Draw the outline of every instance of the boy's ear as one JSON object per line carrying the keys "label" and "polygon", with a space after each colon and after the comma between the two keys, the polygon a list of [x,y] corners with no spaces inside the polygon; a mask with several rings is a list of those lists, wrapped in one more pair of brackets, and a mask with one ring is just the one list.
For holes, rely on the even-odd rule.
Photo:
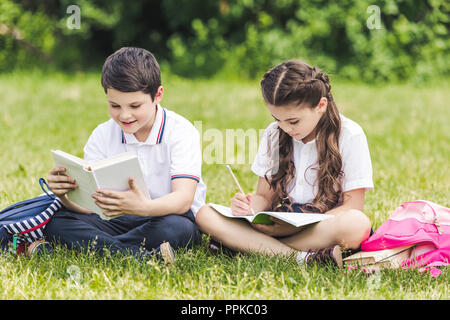
{"label": "boy's ear", "polygon": [[164,90],[162,86],[159,86],[157,92],[155,93],[154,102],[158,103],[157,104],[161,101],[163,96]]}

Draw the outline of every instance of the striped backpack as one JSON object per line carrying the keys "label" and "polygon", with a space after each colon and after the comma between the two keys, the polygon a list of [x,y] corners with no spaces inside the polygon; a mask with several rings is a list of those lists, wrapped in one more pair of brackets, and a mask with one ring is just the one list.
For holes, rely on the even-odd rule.
{"label": "striped backpack", "polygon": [[40,177],[39,182],[42,190],[46,193],[37,197],[16,203],[0,211],[0,241],[2,249],[8,249],[12,241],[14,252],[18,252],[21,244],[28,242],[30,243],[38,240],[42,240],[44,236],[43,231],[46,225],[55,213],[63,207],[61,201],[53,194],[45,190],[44,185],[49,189],[48,185],[44,179]]}

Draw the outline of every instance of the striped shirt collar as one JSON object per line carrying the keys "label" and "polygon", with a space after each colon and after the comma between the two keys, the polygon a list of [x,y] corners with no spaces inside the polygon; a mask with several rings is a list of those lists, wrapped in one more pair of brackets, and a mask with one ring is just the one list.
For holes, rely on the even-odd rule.
{"label": "striped shirt collar", "polygon": [[[161,144],[166,124],[166,110],[158,104],[157,106],[157,110],[154,122],[148,138],[143,144],[152,145]],[[121,129],[122,134],[121,135],[121,139],[123,144],[138,144],[140,143],[133,134],[124,133]]]}

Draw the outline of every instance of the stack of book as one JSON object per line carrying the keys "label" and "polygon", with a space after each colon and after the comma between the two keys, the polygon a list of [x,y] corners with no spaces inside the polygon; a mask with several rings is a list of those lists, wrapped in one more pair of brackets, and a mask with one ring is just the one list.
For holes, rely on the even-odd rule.
{"label": "stack of book", "polygon": [[348,267],[353,266],[361,266],[371,271],[377,271],[383,268],[394,269],[400,267],[403,262],[412,258],[417,255],[416,254],[414,249],[415,245],[409,245],[405,246],[377,251],[361,251],[354,254],[343,259],[344,265]]}

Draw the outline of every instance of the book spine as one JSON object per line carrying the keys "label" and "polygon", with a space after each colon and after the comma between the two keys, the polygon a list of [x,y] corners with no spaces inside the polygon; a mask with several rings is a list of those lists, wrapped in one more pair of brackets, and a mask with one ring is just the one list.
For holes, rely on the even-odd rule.
{"label": "book spine", "polygon": [[[94,201],[94,205],[98,208],[98,213],[103,220],[109,220],[112,218],[103,214],[103,209],[97,206]],[[95,174],[95,171],[91,170],[93,171],[90,171],[92,176],[94,180],[96,189],[98,189],[100,188],[98,180]]]}
{"label": "book spine", "polygon": [[96,189],[100,189],[100,184],[98,180],[94,170],[92,170],[90,171],[94,180]]}

